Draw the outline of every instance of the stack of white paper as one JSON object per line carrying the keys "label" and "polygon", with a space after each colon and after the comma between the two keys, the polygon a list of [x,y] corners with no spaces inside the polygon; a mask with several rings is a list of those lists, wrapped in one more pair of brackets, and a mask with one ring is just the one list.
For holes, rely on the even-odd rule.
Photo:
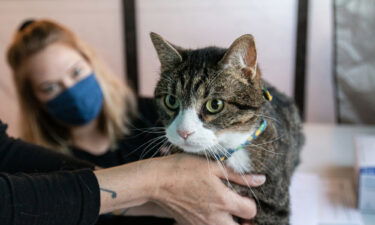
{"label": "stack of white paper", "polygon": [[318,198],[319,194],[316,188],[320,185],[320,181],[318,176],[310,174],[297,173],[293,176],[292,183],[290,188],[291,198],[291,207],[292,211],[291,220],[291,225],[317,225],[319,212],[318,211]]}

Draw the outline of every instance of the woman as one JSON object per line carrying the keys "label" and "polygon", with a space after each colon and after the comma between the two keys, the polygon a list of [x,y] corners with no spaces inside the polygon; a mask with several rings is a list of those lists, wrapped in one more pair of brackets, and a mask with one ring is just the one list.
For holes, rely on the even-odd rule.
{"label": "woman", "polygon": [[[15,35],[14,39],[8,50],[8,61],[13,71],[16,87],[18,91],[21,108],[21,136],[24,140],[66,153],[82,159],[90,161],[101,167],[115,166],[155,155],[159,145],[164,139],[155,135],[159,130],[146,131],[141,129],[156,127],[156,113],[151,99],[140,99],[136,100],[129,87],[114,76],[110,74],[103,64],[90,48],[68,29],[54,22],[46,20],[27,21]],[[143,144],[143,152],[138,148]],[[148,140],[149,146],[143,142]]]}

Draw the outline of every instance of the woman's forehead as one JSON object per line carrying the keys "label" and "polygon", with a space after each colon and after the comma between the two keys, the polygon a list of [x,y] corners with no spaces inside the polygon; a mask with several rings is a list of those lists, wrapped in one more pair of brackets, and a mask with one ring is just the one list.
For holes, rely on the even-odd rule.
{"label": "woman's forehead", "polygon": [[31,56],[27,61],[25,70],[30,76],[31,80],[38,82],[42,80],[54,80],[58,79],[68,71],[76,64],[85,60],[79,52],[68,46],[61,43],[54,43],[37,53]]}

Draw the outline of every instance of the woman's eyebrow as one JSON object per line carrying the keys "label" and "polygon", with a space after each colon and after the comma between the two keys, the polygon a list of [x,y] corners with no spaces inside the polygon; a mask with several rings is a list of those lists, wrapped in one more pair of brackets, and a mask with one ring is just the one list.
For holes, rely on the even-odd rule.
{"label": "woman's eyebrow", "polygon": [[[43,81],[36,85],[38,89],[39,88],[42,88],[42,86],[55,83],[58,83],[63,75],[58,78],[53,80],[47,80]],[[67,72],[69,73],[75,66],[83,62],[83,61],[84,60],[80,59],[76,61],[70,65],[66,71]]]}
{"label": "woman's eyebrow", "polygon": [[70,72],[75,66],[83,62],[83,61],[84,60],[80,59],[70,65],[67,70],[66,72]]}

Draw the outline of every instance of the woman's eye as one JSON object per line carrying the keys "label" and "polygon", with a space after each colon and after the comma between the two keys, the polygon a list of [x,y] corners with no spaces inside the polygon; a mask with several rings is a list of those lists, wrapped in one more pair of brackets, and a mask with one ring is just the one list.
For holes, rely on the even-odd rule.
{"label": "woman's eye", "polygon": [[73,78],[80,76],[82,71],[82,69],[77,67],[76,69],[75,67],[72,73],[72,77],[75,77]]}
{"label": "woman's eye", "polygon": [[207,112],[211,114],[215,114],[221,112],[223,110],[224,106],[224,101],[219,99],[214,99],[207,101],[207,102],[205,106],[207,111]]}
{"label": "woman's eye", "polygon": [[60,88],[58,84],[51,84],[47,85],[46,84],[43,88],[42,86],[42,92],[46,94],[52,94],[58,92]]}
{"label": "woman's eye", "polygon": [[180,104],[177,98],[171,95],[166,95],[164,99],[164,102],[167,108],[173,111],[175,111],[179,108]]}

